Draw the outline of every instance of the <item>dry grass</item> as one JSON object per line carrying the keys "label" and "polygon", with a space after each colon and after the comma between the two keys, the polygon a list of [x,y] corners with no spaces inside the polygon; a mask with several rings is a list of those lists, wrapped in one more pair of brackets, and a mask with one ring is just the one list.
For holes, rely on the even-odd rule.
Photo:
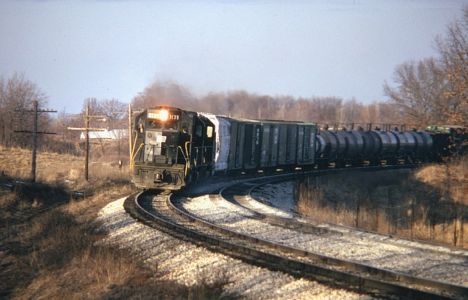
{"label": "dry grass", "polygon": [[329,222],[350,226],[354,226],[367,230],[403,237],[434,241],[468,248],[468,238],[464,237],[464,230],[468,225],[467,207],[468,203],[468,159],[465,157],[446,165],[429,165],[412,172],[405,171],[357,172],[349,174],[325,176],[318,178],[309,178],[298,184],[297,193],[299,198],[298,208],[302,213],[320,221]]}
{"label": "dry grass", "polygon": [[28,264],[32,270],[38,274],[32,278],[27,286],[15,289],[12,298],[28,298],[61,299],[65,298],[78,299],[100,298],[107,299],[125,298],[138,299],[208,299],[235,298],[234,295],[225,294],[224,289],[229,282],[226,276],[218,276],[214,282],[206,281],[206,276],[200,275],[197,285],[191,286],[184,286],[173,282],[160,280],[157,274],[147,268],[128,251],[95,243],[102,237],[96,224],[92,226],[78,223],[72,215],[63,211],[57,210],[35,220],[28,237],[24,237],[24,242],[34,245],[32,253],[28,257]]}
{"label": "dry grass", "polygon": [[468,156],[464,156],[454,162],[446,164],[434,164],[421,169],[415,173],[415,177],[417,180],[435,188],[438,190],[447,192],[447,196],[457,202],[468,206]]}
{"label": "dry grass", "polygon": [[[0,272],[0,298],[25,299],[61,299],[65,298],[76,299],[100,298],[105,299],[125,298],[136,299],[215,299],[236,297],[224,293],[224,288],[229,282],[226,277],[220,276],[216,282],[208,282],[203,275],[196,286],[184,286],[173,282],[163,281],[129,252],[99,243],[103,236],[94,220],[99,210],[111,201],[135,191],[129,183],[127,169],[120,170],[117,164],[108,162],[92,163],[90,167],[90,182],[83,181],[83,158],[52,153],[39,153],[37,178],[40,183],[17,185],[14,189],[0,188]],[[0,147],[0,183],[16,179],[25,180],[29,178],[31,154],[29,150],[14,148],[8,149]],[[86,192],[83,198],[74,199],[69,195],[72,189]],[[59,206],[44,213],[42,209],[58,205]]]}
{"label": "dry grass", "polygon": [[28,230],[23,230],[19,237],[23,249],[28,249],[28,255],[23,256],[23,264],[29,268],[31,274],[36,274],[23,286],[18,286],[11,295],[14,298],[62,298],[66,297],[79,298],[94,298],[106,293],[111,285],[123,285],[130,279],[143,276],[148,279],[151,275],[147,270],[137,265],[132,259],[130,254],[118,249],[104,246],[95,246],[94,242],[100,239],[102,235],[97,229],[97,224],[87,223],[79,223],[74,216],[62,209],[58,209],[35,218]]}
{"label": "dry grass", "polygon": [[[59,154],[51,152],[38,152],[37,155],[36,181],[55,185],[59,184],[64,185],[72,189],[84,189],[89,183],[84,180],[84,157],[75,156],[67,154]],[[31,176],[31,150],[18,148],[6,148],[0,145],[0,173],[9,177],[24,180],[29,180]],[[90,183],[94,185],[101,185],[107,182],[120,183],[129,183],[128,166],[124,166],[121,170],[116,162],[103,161],[101,162],[91,162],[89,165],[89,171]]]}
{"label": "dry grass", "polygon": [[[82,158],[70,155],[51,153],[38,152],[37,159],[37,180],[49,183],[56,183],[67,177],[68,172],[71,170],[79,170],[83,168],[83,162]],[[6,148],[0,145],[0,171],[11,177],[25,180],[30,178],[31,167],[31,150],[18,148]]]}

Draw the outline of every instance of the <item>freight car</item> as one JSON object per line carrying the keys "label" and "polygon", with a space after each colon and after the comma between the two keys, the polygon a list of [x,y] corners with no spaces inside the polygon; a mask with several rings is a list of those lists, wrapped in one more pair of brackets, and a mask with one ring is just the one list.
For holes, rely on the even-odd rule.
{"label": "freight car", "polygon": [[217,175],[269,173],[283,171],[307,170],[317,168],[369,165],[405,163],[412,163],[435,160],[440,154],[439,149],[447,148],[450,141],[447,134],[421,131],[375,130],[320,130],[315,123],[240,119],[182,110],[174,107],[158,106],[144,111],[136,117],[133,135],[133,173],[132,180],[137,187],[146,188],[178,189],[188,184],[209,176]]}
{"label": "freight car", "polygon": [[400,131],[396,128],[393,130],[342,130],[336,131],[328,130],[317,133],[317,164],[321,167],[325,167],[331,162],[339,167],[351,166],[388,164],[411,163],[433,160],[434,155],[433,146],[433,139],[429,133],[422,131]]}

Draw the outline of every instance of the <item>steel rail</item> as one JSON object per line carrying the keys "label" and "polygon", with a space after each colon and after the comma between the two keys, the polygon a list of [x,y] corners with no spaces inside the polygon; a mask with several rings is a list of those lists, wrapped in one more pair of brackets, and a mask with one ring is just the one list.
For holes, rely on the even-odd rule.
{"label": "steel rail", "polygon": [[[233,200],[246,209],[250,210],[251,212],[260,215],[265,220],[272,224],[292,229],[305,228],[305,232],[309,231],[325,233],[338,233],[338,231],[328,228],[318,227],[314,225],[312,219],[308,220],[310,223],[299,222],[295,219],[261,213],[250,208],[244,205],[243,201],[240,201],[236,199],[228,199],[223,195],[230,186],[222,189],[219,193],[219,196],[223,198],[227,201],[233,202]],[[434,241],[430,241],[414,238],[410,239],[403,237],[399,237],[397,239],[421,243],[432,246],[439,247],[443,247],[455,251],[463,251],[458,247]],[[264,182],[250,186],[244,196],[266,205],[260,201],[256,200],[252,193],[257,189],[263,186],[274,183],[284,182],[284,180],[276,180],[269,182]],[[334,226],[349,230],[355,230],[355,227],[344,225],[337,225],[332,223],[320,222],[320,223]],[[404,246],[410,248],[415,248],[419,250],[430,252],[439,252],[436,250],[426,249],[422,250],[421,248],[409,245]],[[375,231],[360,228],[359,230],[363,232],[379,235],[382,235]],[[452,253],[450,255],[468,258],[468,255]],[[395,245],[395,242],[385,241],[388,244]],[[302,217],[296,213],[291,213],[297,217]]]}
{"label": "steel rail", "polygon": [[[353,271],[373,274],[373,276],[379,276],[384,279],[402,283],[416,285],[421,288],[429,290],[436,289],[454,295],[468,298],[468,288],[460,285],[413,276],[402,273],[361,263],[338,259],[320,254],[307,251],[289,246],[277,245],[280,247],[284,247],[292,252],[299,254],[306,252],[308,256],[318,256],[320,260],[322,258],[332,264],[339,264],[344,263],[347,267],[351,267]],[[320,228],[311,224],[305,224],[294,219],[278,216],[274,216],[261,213],[243,205],[242,201],[225,196],[226,191],[237,185],[242,185],[242,183],[237,183],[222,189],[218,195],[222,198],[232,203],[235,202],[247,209],[258,218],[273,225],[295,230],[302,229],[304,233],[321,233],[332,232],[333,230],[325,228]],[[259,179],[260,183],[248,187],[246,195],[250,195],[251,192],[259,186],[266,184],[279,182],[283,180],[277,180],[267,183],[262,182],[263,180]],[[455,254],[449,254],[455,257],[466,259],[467,255]],[[424,252],[438,252],[434,250],[424,249],[417,249]],[[415,248],[415,247],[405,245],[404,247]]]}
{"label": "steel rail", "polygon": [[[308,277],[335,286],[343,287],[372,294],[396,295],[404,297],[419,299],[435,298],[466,298],[467,292],[466,288],[459,289],[445,286],[440,286],[437,282],[415,279],[410,276],[405,277],[401,274],[362,265],[358,266],[354,263],[347,262],[324,256],[312,254],[306,251],[276,244],[250,236],[243,235],[215,225],[188,214],[173,203],[177,195],[173,194],[166,197],[167,205],[180,216],[184,218],[188,224],[205,227],[217,232],[219,234],[208,234],[198,229],[192,229],[156,212],[151,212],[144,208],[140,202],[146,196],[150,196],[151,192],[147,191],[128,198],[125,202],[125,209],[134,217],[173,236],[205,246],[213,250],[218,251],[254,264],[264,266],[274,270],[279,270],[295,275]],[[296,175],[274,175],[268,178],[292,177]],[[426,286],[430,284],[435,284],[435,288]],[[253,181],[252,178],[244,181]],[[400,278],[405,278],[403,283]],[[304,261],[305,257],[310,261]],[[373,278],[377,275],[381,278]]]}
{"label": "steel rail", "polygon": [[[213,224],[203,219],[190,214],[170,201],[169,203],[174,211],[188,219],[211,229],[226,233],[230,236],[240,239],[245,239],[256,245],[262,244],[269,248],[282,252],[285,256],[289,256],[293,255],[302,258],[306,258],[316,263],[325,264],[323,275],[331,271],[328,275],[336,279],[342,279],[345,273],[353,277],[357,277],[362,280],[364,287],[360,287],[359,290],[368,287],[379,286],[381,290],[388,292],[394,291],[400,288],[410,288],[406,292],[418,291],[423,293],[424,297],[428,297],[424,293],[428,292],[432,297],[436,296],[444,298],[468,298],[468,289],[465,287],[423,278],[414,277],[406,274],[375,267],[368,265],[347,260],[339,259],[321,254],[315,253],[289,246],[279,244],[260,238],[237,232],[223,226]],[[418,293],[406,295],[411,298],[418,297]],[[294,263],[309,263],[302,260],[297,261],[293,257]],[[343,274],[343,268],[347,270]]]}

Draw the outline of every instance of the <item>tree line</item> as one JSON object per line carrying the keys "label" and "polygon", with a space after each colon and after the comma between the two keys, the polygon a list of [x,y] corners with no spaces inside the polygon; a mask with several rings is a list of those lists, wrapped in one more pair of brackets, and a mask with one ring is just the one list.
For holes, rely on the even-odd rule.
{"label": "tree line", "polygon": [[376,102],[369,104],[364,104],[354,99],[347,100],[337,97],[303,97],[297,98],[290,96],[278,96],[260,95],[242,90],[227,92],[213,92],[201,97],[197,98],[186,88],[174,82],[154,82],[132,100],[132,104],[137,110],[158,105],[168,105],[196,111],[200,111],[232,117],[252,119],[291,120],[333,125],[338,124],[363,123],[397,123],[402,121],[401,114],[397,106],[387,102]]}

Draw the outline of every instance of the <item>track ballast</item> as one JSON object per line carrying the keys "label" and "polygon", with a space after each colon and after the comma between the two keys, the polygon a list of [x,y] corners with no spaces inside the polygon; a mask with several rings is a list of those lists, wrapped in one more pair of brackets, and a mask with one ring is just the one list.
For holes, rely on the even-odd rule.
{"label": "track ballast", "polygon": [[[275,241],[236,231],[231,228],[208,221],[185,210],[182,205],[187,199],[180,194],[172,194],[160,191],[147,191],[128,198],[125,202],[125,209],[134,217],[149,225],[178,238],[204,246],[214,251],[221,252],[249,263],[288,273],[293,275],[310,278],[330,285],[382,296],[394,295],[416,299],[439,298],[467,298],[468,292],[466,287],[430,279],[417,277],[345,259],[339,259],[299,248]],[[268,222],[272,225],[281,227],[281,220],[256,213],[250,218]],[[275,176],[275,180],[291,178],[292,174],[284,176]],[[314,231],[314,227],[308,226],[308,231]],[[252,182],[246,187],[251,187],[256,184]],[[264,177],[260,181],[273,179]],[[215,198],[220,196],[212,195],[210,197]]]}

